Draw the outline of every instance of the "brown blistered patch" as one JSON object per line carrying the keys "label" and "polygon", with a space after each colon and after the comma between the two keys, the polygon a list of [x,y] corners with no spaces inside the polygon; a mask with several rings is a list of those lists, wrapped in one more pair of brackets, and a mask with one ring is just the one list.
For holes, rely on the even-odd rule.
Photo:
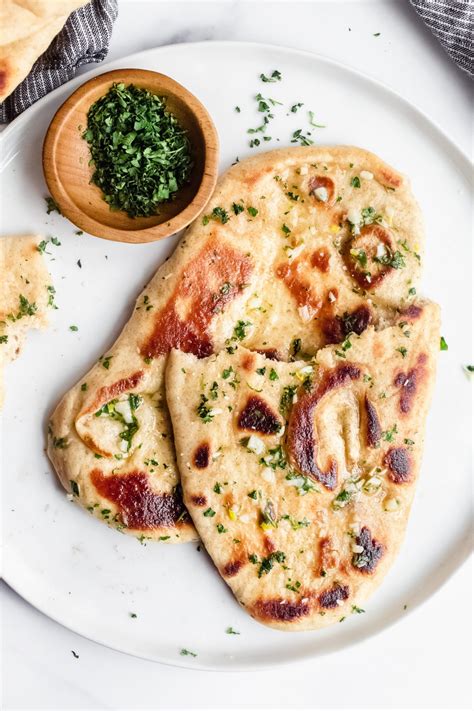
{"label": "brown blistered patch", "polygon": [[355,333],[359,335],[367,328],[371,321],[371,311],[369,306],[361,305],[351,312],[346,312],[341,316],[338,315],[325,317],[322,321],[321,327],[327,344],[333,344],[342,342],[351,332]]}
{"label": "brown blistered patch", "polygon": [[318,597],[319,606],[325,609],[330,609],[338,607],[340,601],[342,602],[348,599],[349,595],[349,587],[347,586],[336,583],[333,587],[323,591]]}
{"label": "brown blistered patch", "polygon": [[368,447],[376,448],[379,444],[381,436],[381,427],[376,408],[365,394],[364,403],[366,418],[366,439]]}
{"label": "brown blistered patch", "polygon": [[[377,247],[382,244],[393,253],[393,245],[390,235],[386,229],[379,225],[375,224],[363,226],[359,235],[347,241],[344,246],[342,252],[342,256],[345,263],[351,276],[358,285],[364,289],[373,289],[379,286],[389,273],[393,271],[393,267],[373,261],[377,254]],[[367,258],[367,264],[363,267],[351,254],[351,250],[363,250]]]}
{"label": "brown blistered patch", "polygon": [[197,256],[178,276],[175,289],[165,305],[155,316],[152,331],[147,340],[140,346],[140,353],[145,358],[153,358],[168,353],[173,347],[201,358],[211,355],[213,348],[209,328],[216,315],[222,312],[226,305],[236,298],[248,282],[253,269],[251,257],[211,239]]}
{"label": "brown blistered patch", "polygon": [[245,370],[249,372],[253,370],[255,363],[255,355],[252,353],[247,353],[242,356],[241,363],[241,367]]}
{"label": "brown blistered patch", "polygon": [[202,507],[207,505],[207,500],[205,496],[203,495],[192,495],[190,498],[192,503],[196,506]]}
{"label": "brown blistered patch", "polygon": [[281,428],[281,421],[271,408],[261,397],[252,395],[248,398],[244,408],[239,413],[237,422],[238,426],[241,430],[256,432],[263,434],[274,434]]}
{"label": "brown blistered patch", "polygon": [[263,543],[266,553],[270,554],[276,550],[276,546],[274,542],[270,536],[263,535]]}
{"label": "brown blistered patch", "polygon": [[395,448],[390,448],[385,455],[384,462],[389,471],[388,474],[390,480],[397,484],[401,484],[409,482],[412,477],[412,466],[411,457],[406,447],[397,447]]}
{"label": "brown blistered patch", "polygon": [[113,474],[106,476],[100,469],[93,469],[90,474],[91,481],[99,495],[114,503],[119,510],[122,521],[129,529],[147,530],[165,527],[181,526],[185,524],[189,525],[190,519],[178,490],[171,494],[157,494],[150,487],[146,472],[135,471],[120,475]]}
{"label": "brown blistered patch", "polygon": [[140,370],[128,377],[119,380],[111,385],[101,387],[97,392],[93,401],[86,410],[80,413],[79,418],[91,412],[95,412],[105,403],[109,402],[113,399],[118,397],[125,392],[131,391],[139,384],[143,377],[144,373]]}
{"label": "brown blistered patch", "polygon": [[312,267],[316,268],[323,273],[327,273],[329,270],[330,255],[327,249],[323,248],[319,249],[312,253],[310,261]]}
{"label": "brown blistered patch", "polygon": [[310,282],[302,275],[304,261],[300,260],[294,260],[293,262],[280,264],[276,269],[276,276],[281,279],[293,297],[298,308],[306,306],[314,316],[322,308],[322,302],[321,298],[313,293],[312,286]]}
{"label": "brown blistered patch", "polygon": [[317,459],[317,443],[314,428],[314,411],[324,397],[333,390],[347,385],[353,380],[358,380],[362,374],[360,368],[352,364],[342,364],[326,372],[318,384],[311,392],[302,394],[291,411],[288,429],[288,446],[290,463],[297,471],[314,479],[331,491],[335,488],[337,481],[337,463],[333,460],[329,460],[325,469],[320,468]]}
{"label": "brown blistered patch", "polygon": [[281,355],[277,349],[271,348],[267,348],[269,349],[256,349],[256,353],[257,352],[265,356],[269,359],[271,360],[278,361],[282,360]]}
{"label": "brown blistered patch", "polygon": [[[327,206],[333,203],[335,194],[335,188],[334,181],[327,176],[317,175],[310,179],[308,187],[309,192],[314,198],[317,205],[323,207]],[[324,188],[327,190],[328,200],[326,201],[321,201],[314,195],[314,191],[319,188]]]}
{"label": "brown blistered patch", "polygon": [[222,574],[227,577],[232,577],[236,575],[241,569],[244,564],[244,561],[240,559],[236,559],[228,562],[222,569]]}
{"label": "brown blistered patch", "polygon": [[204,442],[198,446],[194,452],[193,457],[193,462],[195,466],[200,469],[203,469],[207,467],[209,463],[210,448],[208,443]]}
{"label": "brown blistered patch", "polygon": [[372,537],[370,529],[364,526],[355,540],[357,545],[363,548],[363,552],[354,553],[352,560],[352,566],[360,572],[365,574],[369,574],[373,573],[385,551],[384,545]]}
{"label": "brown blistered patch", "polygon": [[9,65],[4,59],[0,61],[0,92],[3,92],[7,85],[9,74]]}
{"label": "brown blistered patch", "polygon": [[285,622],[291,622],[308,615],[310,611],[309,599],[303,598],[295,602],[291,602],[280,598],[275,599],[259,600],[252,606],[251,613],[256,619],[265,620],[271,620]]}
{"label": "brown blistered patch", "polygon": [[400,389],[399,408],[402,414],[408,414],[412,408],[416,393],[419,386],[427,376],[425,365],[427,358],[425,354],[420,354],[418,358],[415,366],[406,372],[398,372],[394,379],[394,385]]}
{"label": "brown blistered patch", "polygon": [[400,187],[402,183],[402,178],[396,173],[387,169],[381,169],[376,176],[378,181],[383,184],[389,187],[396,188]]}
{"label": "brown blistered patch", "polygon": [[324,576],[327,571],[336,568],[339,562],[339,556],[338,552],[334,547],[333,541],[331,537],[324,537],[319,542],[319,556],[317,572],[318,576]]}
{"label": "brown blistered patch", "polygon": [[423,311],[423,307],[415,304],[411,304],[406,308],[400,311],[400,315],[413,321],[418,319],[422,315]]}

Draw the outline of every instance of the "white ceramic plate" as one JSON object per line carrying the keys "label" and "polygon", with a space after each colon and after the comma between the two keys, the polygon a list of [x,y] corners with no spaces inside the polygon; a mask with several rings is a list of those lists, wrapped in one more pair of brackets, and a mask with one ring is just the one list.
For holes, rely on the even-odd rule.
{"label": "white ceramic plate", "polygon": [[[257,91],[290,105],[304,101],[304,107],[294,115],[280,108],[269,133],[275,138],[264,147],[288,146],[292,130],[307,127],[307,109],[327,128],[314,129],[313,136],[318,143],[354,144],[371,149],[410,177],[426,218],[427,248],[423,293],[442,304],[443,329],[450,351],[441,353],[436,391],[429,421],[423,470],[402,553],[381,588],[366,605],[366,613],[316,633],[283,633],[260,626],[242,611],[204,553],[194,544],[179,546],[141,545],[138,541],[106,528],[66,499],[43,452],[47,418],[58,399],[110,346],[130,313],[136,295],[176,244],[176,238],[150,245],[126,245],[75,234],[75,227],[59,215],[46,216],[43,196],[47,194],[41,169],[41,148],[45,132],[55,110],[85,78],[81,76],[34,105],[7,129],[2,137],[3,232],[38,232],[59,237],[62,244],[47,257],[56,288],[59,310],[52,314],[52,327],[45,333],[31,333],[21,358],[8,368],[6,401],[3,416],[3,494],[4,572],[6,581],[34,606],[78,633],[116,649],[153,660],[201,669],[253,669],[333,652],[383,630],[432,595],[469,553],[469,458],[470,386],[461,365],[469,361],[470,327],[469,248],[470,220],[469,163],[447,137],[415,108],[383,86],[340,65],[314,55],[269,46],[235,43],[201,43],[157,48],[105,66],[87,76],[118,67],[146,68],[169,74],[195,93],[211,111],[222,141],[222,168],[251,153],[246,128],[260,124],[254,98]],[[263,84],[258,76],[276,69],[282,72],[282,82]],[[198,653],[196,658],[179,655],[183,647]],[[239,636],[225,634],[229,625],[240,632]],[[71,323],[80,327],[78,332],[69,331]]]}

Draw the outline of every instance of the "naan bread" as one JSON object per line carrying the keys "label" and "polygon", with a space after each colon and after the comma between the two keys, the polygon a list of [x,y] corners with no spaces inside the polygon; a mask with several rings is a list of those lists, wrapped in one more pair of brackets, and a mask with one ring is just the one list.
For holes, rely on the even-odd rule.
{"label": "naan bread", "polygon": [[[64,488],[75,494],[76,500],[102,520],[131,534],[180,543],[197,536],[183,507],[178,486],[179,479],[164,389],[164,374],[168,352],[174,347],[202,358],[240,343],[251,349],[264,351],[271,357],[287,360],[295,354],[313,354],[323,345],[342,341],[349,332],[361,333],[370,323],[380,327],[401,310],[409,310],[419,280],[422,237],[419,212],[406,179],[369,152],[349,147],[324,148],[308,147],[268,152],[235,165],[221,179],[204,217],[194,222],[174,252],[138,298],[133,315],[111,350],[65,397],[52,417],[48,451]],[[127,411],[128,424],[119,410]],[[138,404],[131,413],[130,402]]]}
{"label": "naan bread", "polygon": [[0,236],[0,272],[2,276],[0,282],[0,406],[3,400],[3,371],[5,363],[15,359],[19,354],[28,330],[32,328],[44,328],[47,324],[47,306],[53,304],[54,290],[45,262],[37,247],[41,238],[37,236]]}
{"label": "naan bread", "polygon": [[29,73],[34,63],[47,48],[53,39],[63,27],[70,13],[87,2],[83,0],[3,0],[0,4],[0,102],[10,95],[13,91]]}
{"label": "naan bread", "polygon": [[238,600],[255,619],[267,625],[286,630],[315,629],[335,622],[355,611],[384,579],[402,541],[420,467],[425,421],[433,386],[439,341],[439,308],[430,302],[413,306],[409,315],[399,317],[397,324],[377,332],[370,326],[360,337],[353,333],[344,345],[324,347],[312,361],[276,362],[242,348],[200,360],[193,355],[174,350],[168,361],[166,384],[185,502],[200,536],[216,567]]}

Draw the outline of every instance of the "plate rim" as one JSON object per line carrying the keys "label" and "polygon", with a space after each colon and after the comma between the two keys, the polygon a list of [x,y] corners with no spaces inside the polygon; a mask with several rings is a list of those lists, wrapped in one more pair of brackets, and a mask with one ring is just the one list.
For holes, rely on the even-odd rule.
{"label": "plate rim", "polygon": [[[413,102],[380,80],[347,64],[321,54],[277,44],[245,41],[221,40],[209,40],[194,42],[181,42],[150,48],[103,63],[95,69],[79,75],[50,92],[29,107],[6,127],[0,135],[0,147],[8,140],[13,132],[21,129],[44,103],[61,92],[73,91],[83,83],[101,74],[116,68],[122,69],[124,62],[133,62],[148,56],[173,51],[212,46],[224,50],[237,47],[278,52],[286,56],[297,57],[322,63],[356,76],[361,80],[374,86],[411,111],[426,123],[433,133],[455,154],[456,162],[468,179],[472,169],[472,162],[467,153],[426,113]],[[395,625],[400,623],[432,598],[442,588],[448,583],[452,576],[466,564],[472,554],[472,548],[468,543],[460,553],[459,558],[442,580],[437,583],[429,594],[420,601],[411,606],[404,616],[397,616],[379,629],[369,630],[343,645],[328,649],[307,651],[294,654],[293,658],[254,663],[251,666],[237,662],[231,666],[216,666],[177,659],[170,662],[169,657],[151,656],[127,649],[121,645],[104,641],[76,628],[73,622],[64,621],[48,608],[48,604],[34,602],[28,590],[24,590],[21,582],[2,571],[2,577],[7,586],[42,614],[81,637],[112,650],[135,657],[177,668],[189,669],[197,671],[237,672],[261,671],[285,666],[337,653],[380,635]],[[8,165],[10,160],[0,167],[0,175]]]}

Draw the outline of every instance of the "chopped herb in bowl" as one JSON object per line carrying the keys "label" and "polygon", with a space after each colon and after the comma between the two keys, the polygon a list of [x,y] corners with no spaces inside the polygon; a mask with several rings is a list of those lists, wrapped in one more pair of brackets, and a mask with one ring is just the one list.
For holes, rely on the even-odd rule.
{"label": "chopped herb in bowl", "polygon": [[132,84],[114,83],[107,93],[99,99],[89,108],[86,129],[82,135],[89,145],[94,172],[91,180],[102,190],[104,199],[113,210],[123,210],[131,217],[141,217],[155,215],[160,204],[171,201],[182,186],[188,183],[193,165],[190,142],[186,132],[173,114],[167,111],[165,99]]}

